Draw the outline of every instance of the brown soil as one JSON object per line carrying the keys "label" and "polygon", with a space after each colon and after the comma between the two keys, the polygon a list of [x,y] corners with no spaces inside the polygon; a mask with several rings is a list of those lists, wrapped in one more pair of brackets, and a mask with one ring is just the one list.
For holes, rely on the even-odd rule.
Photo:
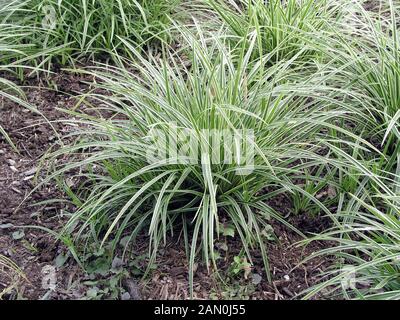
{"label": "brown soil", "polygon": [[[264,271],[262,258],[258,251],[253,252],[253,265],[247,278],[241,272],[238,277],[233,275],[229,271],[234,256],[240,252],[241,245],[238,240],[228,241],[228,251],[222,255],[222,260],[219,266],[222,278],[228,283],[222,284],[216,275],[208,274],[206,268],[199,266],[194,277],[194,298],[199,299],[243,299],[282,300],[293,299],[305,290],[319,282],[321,274],[334,262],[329,259],[319,257],[303,263],[304,259],[324,248],[328,244],[315,242],[306,247],[293,245],[302,240],[300,236],[295,234],[281,225],[273,224],[274,231],[278,238],[277,242],[270,242],[267,246],[268,256],[272,274],[272,283],[268,282]],[[146,299],[185,299],[189,297],[187,274],[188,266],[186,256],[183,250],[177,249],[176,245],[172,245],[165,250],[163,255],[159,258],[158,267],[153,273],[152,278],[143,285],[143,294]],[[258,284],[253,283],[253,274],[262,278]],[[325,299],[320,294],[317,299]]]}

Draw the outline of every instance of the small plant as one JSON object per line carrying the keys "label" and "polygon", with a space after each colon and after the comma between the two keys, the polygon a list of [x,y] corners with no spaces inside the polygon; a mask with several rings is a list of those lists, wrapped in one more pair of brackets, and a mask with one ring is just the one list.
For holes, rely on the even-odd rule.
{"label": "small plant", "polygon": [[247,261],[246,257],[235,256],[232,263],[230,270],[230,271],[232,275],[237,277],[239,274],[243,275],[246,280],[249,276],[251,272],[251,264]]}
{"label": "small plant", "polygon": [[[315,172],[311,173],[307,167],[304,171],[304,174],[296,177],[301,182],[301,190],[307,191],[305,196],[302,192],[295,190],[291,196],[293,204],[293,210],[295,214],[304,214],[315,215],[320,212],[320,208],[308,197],[306,195],[312,195],[318,199],[325,199],[324,203],[327,204],[336,198],[336,191],[335,186],[331,185],[334,181],[335,170],[330,170],[330,168],[322,164],[321,166],[314,168]],[[328,173],[324,172],[328,170]]]}

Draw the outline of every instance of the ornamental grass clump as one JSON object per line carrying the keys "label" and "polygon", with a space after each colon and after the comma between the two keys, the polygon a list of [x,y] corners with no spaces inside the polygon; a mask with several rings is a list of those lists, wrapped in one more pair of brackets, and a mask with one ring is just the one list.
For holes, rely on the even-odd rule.
{"label": "ornamental grass clump", "polygon": [[[223,35],[211,35],[198,28],[194,34],[181,26],[179,30],[183,45],[180,52],[165,50],[165,58],[144,57],[126,42],[136,60],[122,63],[120,67],[101,66],[85,72],[93,76],[96,83],[95,90],[86,96],[86,103],[101,114],[106,111],[108,118],[98,117],[67,111],[80,119],[72,122],[84,127],[81,132],[72,133],[76,143],[65,146],[52,154],[52,160],[68,154],[70,161],[67,165],[54,161],[54,171],[46,181],[70,171],[76,172],[79,167],[79,179],[83,183],[67,189],[78,208],[65,228],[63,235],[74,235],[75,239],[102,246],[109,244],[115,249],[121,238],[127,236],[130,243],[143,232],[149,235],[150,259],[154,260],[161,245],[166,244],[173,235],[183,237],[189,261],[190,281],[192,288],[195,259],[202,258],[209,270],[217,270],[216,241],[228,228],[230,234],[241,239],[243,254],[252,263],[252,250],[256,248],[262,255],[267,276],[271,281],[266,244],[270,219],[275,219],[291,227],[265,200],[281,193],[297,190],[319,205],[324,212],[329,213],[323,204],[304,191],[291,180],[291,175],[316,164],[326,163],[326,158],[317,153],[321,146],[317,137],[322,129],[343,114],[321,104],[297,93],[290,79],[296,58],[288,62],[269,67],[263,62],[252,63],[251,58],[256,42],[256,37],[238,53],[237,48],[231,49]],[[181,59],[186,51],[193,52],[190,58]]]}
{"label": "ornamental grass clump", "polygon": [[327,241],[334,245],[319,252],[317,255],[334,256],[336,263],[325,275],[326,279],[311,289],[303,298],[309,298],[323,291],[331,296],[336,296],[347,299],[366,300],[398,300],[400,296],[400,219],[400,192],[399,175],[393,176],[392,180],[375,176],[371,173],[375,180],[382,179],[382,183],[391,186],[384,191],[379,191],[367,182],[371,178],[366,176],[358,191],[337,214],[337,218],[342,221],[341,225],[316,237],[312,240]]}
{"label": "ornamental grass clump", "polygon": [[311,50],[303,50],[307,45],[307,39],[312,36],[315,32],[326,30],[329,25],[340,18],[340,14],[339,5],[330,1],[322,0],[286,0],[288,1],[274,0],[267,1],[261,0],[246,0],[234,1],[208,0],[209,4],[215,11],[228,28],[229,34],[233,42],[239,44],[243,42],[249,44],[250,38],[247,36],[254,31],[257,35],[256,48],[254,56],[258,58],[261,55],[267,57],[271,63],[290,59],[301,51],[303,53],[297,58],[307,62],[309,62],[316,58],[317,51]]}
{"label": "ornamental grass clump", "polygon": [[382,12],[369,12],[357,1],[353,1],[352,6],[355,13],[348,12],[344,20],[346,24],[337,23],[330,28],[329,32],[316,33],[314,38],[310,38],[309,44],[315,49],[322,53],[332,75],[330,82],[338,88],[347,91],[347,95],[356,98],[345,102],[358,109],[369,117],[368,126],[369,138],[379,139],[385,154],[397,155],[400,151],[398,142],[400,137],[399,129],[400,109],[400,38],[398,32],[398,19],[400,15],[398,7],[392,0],[384,4]]}
{"label": "ornamental grass clump", "polygon": [[122,40],[134,41],[138,48],[153,41],[165,41],[170,39],[168,30],[170,22],[169,15],[173,14],[180,1],[176,0],[169,1],[163,0],[38,0],[13,0],[4,7],[0,15],[0,21],[3,25],[17,32],[9,39],[10,43],[28,46],[25,52],[30,55],[42,53],[41,57],[34,58],[34,62],[55,62],[63,64],[69,63],[73,64],[78,59],[91,57],[102,58],[111,51],[126,52]]}

